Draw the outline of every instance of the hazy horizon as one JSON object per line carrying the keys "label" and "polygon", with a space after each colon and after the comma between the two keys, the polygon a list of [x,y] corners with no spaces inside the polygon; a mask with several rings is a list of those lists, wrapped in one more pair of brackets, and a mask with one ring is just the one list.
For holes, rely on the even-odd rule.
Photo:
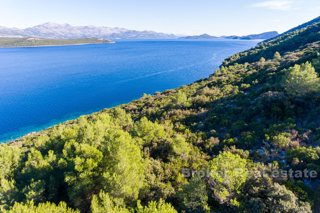
{"label": "hazy horizon", "polygon": [[138,2],[132,2],[128,0],[121,0],[114,2],[110,0],[105,1],[99,0],[88,1],[84,0],[71,0],[66,2],[61,0],[52,1],[28,0],[30,1],[16,0],[8,1],[4,0],[0,0],[0,26],[20,28],[22,29],[49,22],[61,24],[69,24],[73,26],[85,26],[89,25],[109,27],[116,27],[142,31],[145,30],[181,35],[196,35],[205,33],[216,36],[229,35],[244,35],[253,34],[270,31],[277,31],[281,33],[293,27],[308,21],[319,16],[320,4],[319,0],[243,0],[235,1],[227,0],[223,2],[204,0],[186,2],[179,0],[172,0],[152,1],[142,0]]}
{"label": "hazy horizon", "polygon": [[[43,22],[45,23],[41,23],[28,27],[23,27],[25,28],[18,27],[6,26],[0,25],[0,27],[12,28],[12,29],[14,28],[23,30],[26,29],[47,24],[65,25],[69,25],[73,27],[82,27],[86,26],[103,27],[115,28],[131,30],[137,30],[132,28],[114,27],[107,26],[91,25],[74,25],[67,23],[63,23],[47,22]],[[152,30],[145,29],[140,31],[152,31],[157,33],[161,33],[172,34],[178,36],[193,36],[199,35],[208,34],[212,36],[218,36],[216,35],[210,34],[205,32],[200,34],[178,34],[167,32],[163,32]],[[223,35],[218,35],[221,36],[245,36],[250,34],[240,34],[242,35],[237,34],[233,33],[235,34]],[[277,30],[271,30],[269,31],[257,32],[251,34],[260,34],[262,33],[275,31]],[[277,32],[279,33],[278,30]]]}

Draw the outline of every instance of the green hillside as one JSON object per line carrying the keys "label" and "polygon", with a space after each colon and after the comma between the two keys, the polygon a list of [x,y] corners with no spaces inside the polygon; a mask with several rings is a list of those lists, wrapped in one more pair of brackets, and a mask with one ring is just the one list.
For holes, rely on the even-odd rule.
{"label": "green hillside", "polygon": [[4,37],[0,37],[0,47],[26,47],[47,46],[54,46],[71,45],[88,44],[105,43],[109,43],[112,41],[93,38],[73,39],[54,39],[34,38],[29,38],[25,37],[21,38]]}
{"label": "green hillside", "polygon": [[[225,61],[218,71],[208,78],[177,89],[145,96],[131,103],[85,116],[53,127],[47,130],[29,135],[10,144],[0,146],[0,208],[5,212],[111,212],[164,213],[179,212],[304,212],[319,211],[320,198],[319,178],[320,168],[320,79],[317,75],[320,71],[320,22],[316,22],[263,43],[255,48],[235,55]],[[289,172],[286,177],[284,171]]]}
{"label": "green hillside", "polygon": [[237,63],[243,63],[248,62],[250,63],[258,60],[262,57],[268,59],[272,59],[273,55],[277,50],[280,54],[284,54],[287,52],[296,50],[296,49],[305,45],[310,44],[314,42],[319,41],[319,28],[320,17],[315,19],[290,30],[286,33],[282,34],[279,36],[258,44],[258,46],[242,53],[236,54],[225,60],[224,65],[231,65]]}

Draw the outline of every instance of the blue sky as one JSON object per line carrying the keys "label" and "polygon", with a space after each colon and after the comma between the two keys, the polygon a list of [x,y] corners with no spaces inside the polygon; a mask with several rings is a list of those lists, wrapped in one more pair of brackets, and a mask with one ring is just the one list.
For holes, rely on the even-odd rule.
{"label": "blue sky", "polygon": [[229,35],[233,34],[242,35],[266,31],[275,30],[281,32],[307,21],[320,15],[320,0],[0,0],[0,26],[17,27],[21,28],[28,27],[46,22],[67,23],[74,25],[91,25],[117,27],[121,27],[139,30],[152,30],[162,32],[182,34],[195,34],[208,33],[214,35]]}

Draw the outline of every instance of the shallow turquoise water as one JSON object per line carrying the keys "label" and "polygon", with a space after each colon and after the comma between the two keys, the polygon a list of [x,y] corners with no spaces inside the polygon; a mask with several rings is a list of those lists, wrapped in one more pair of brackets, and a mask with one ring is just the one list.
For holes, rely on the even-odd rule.
{"label": "shallow turquoise water", "polygon": [[165,40],[167,41],[125,41],[112,44],[105,44],[74,46],[26,48],[10,48],[0,49],[0,141],[4,142],[21,136],[30,132],[39,130],[65,120],[74,118],[80,115],[131,101],[140,97],[145,93],[152,93],[180,86],[208,76],[220,65],[223,59],[235,53],[249,48],[255,45],[258,41],[223,40],[205,41]]}

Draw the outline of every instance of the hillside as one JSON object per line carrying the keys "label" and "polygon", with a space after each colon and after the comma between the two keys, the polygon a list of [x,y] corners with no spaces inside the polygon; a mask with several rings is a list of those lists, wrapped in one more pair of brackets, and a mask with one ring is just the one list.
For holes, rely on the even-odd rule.
{"label": "hillside", "polygon": [[296,27],[291,29],[288,31],[287,31],[284,33],[282,34],[286,34],[294,31],[303,29],[304,28],[317,23],[320,22],[320,16],[310,21],[300,25]]}
{"label": "hillside", "polygon": [[257,34],[253,34],[242,36],[222,36],[225,38],[234,39],[251,40],[257,39],[264,40],[273,38],[279,35],[278,32],[274,31],[269,31],[271,32],[266,32]]}
{"label": "hillside", "polygon": [[255,48],[235,55],[226,60],[220,68],[208,78],[177,89],[145,96],[138,100],[112,109],[108,109],[55,126],[47,130],[29,135],[9,144],[0,146],[0,208],[9,212],[19,212],[23,209],[36,211],[91,212],[164,212],[304,212],[319,211],[320,140],[320,79],[317,75],[320,71],[320,21],[262,43]]}
{"label": "hillside", "polygon": [[[296,30],[290,30],[286,33],[282,34],[279,36],[269,40],[262,42],[256,47],[247,51],[237,54],[236,54],[225,60],[224,65],[229,65],[237,63],[252,62],[259,60],[262,57],[268,59],[272,58],[274,53],[277,52],[283,54],[289,51],[292,51],[299,47],[318,41],[319,41],[319,25],[320,19],[319,17],[307,23],[311,25],[303,24],[296,28]],[[299,34],[299,36],[296,35]]]}
{"label": "hillside", "polygon": [[52,46],[71,45],[90,44],[107,43],[111,43],[111,41],[109,40],[97,39],[93,38],[73,39],[53,39],[33,38],[14,38],[0,37],[0,47],[26,47],[47,46]]}

